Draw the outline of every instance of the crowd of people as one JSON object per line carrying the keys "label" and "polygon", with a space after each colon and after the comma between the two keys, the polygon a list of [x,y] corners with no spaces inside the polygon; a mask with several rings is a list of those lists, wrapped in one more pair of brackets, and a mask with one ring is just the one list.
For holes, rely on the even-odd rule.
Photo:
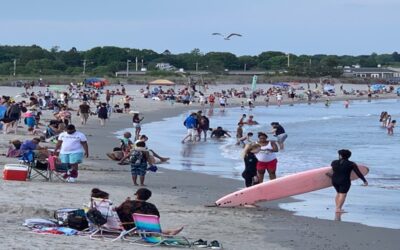
{"label": "crowd of people", "polygon": [[[134,130],[134,136],[129,132],[124,133],[119,145],[105,155],[122,165],[129,164],[133,185],[145,186],[145,178],[147,171],[157,171],[155,164],[168,161],[169,158],[160,156],[146,145],[148,137],[142,134],[141,124],[145,118],[139,112],[132,110],[133,97],[129,96],[124,87],[116,91],[104,90],[71,84],[66,91],[54,91],[47,87],[45,93],[29,91],[32,87],[26,89],[25,94],[28,100],[17,102],[10,96],[2,96],[0,100],[0,116],[4,135],[12,132],[17,133],[18,124],[23,120],[27,128],[27,134],[37,136],[32,139],[23,141],[14,140],[10,141],[10,147],[7,153],[8,157],[19,157],[29,150],[45,158],[51,155],[58,155],[61,163],[69,165],[69,169],[65,174],[65,179],[69,182],[75,182],[78,177],[78,167],[85,157],[89,157],[89,148],[86,136],[75,128],[73,115],[74,111],[80,119],[81,126],[85,126],[92,115],[98,117],[101,126],[106,126],[106,122],[114,112],[132,114],[132,126]],[[206,94],[191,87],[184,88],[176,91],[172,88],[165,90],[160,86],[151,90],[149,86],[139,91],[144,97],[159,100],[169,100],[173,104],[178,101],[186,105],[197,101],[202,109],[190,114],[183,123],[187,131],[186,135],[182,138],[182,143],[193,143],[210,138],[221,139],[233,136],[221,126],[210,127],[210,118],[203,113],[207,104],[211,112],[217,103],[220,111],[224,112],[230,98],[246,98],[249,109],[253,108],[257,98],[263,97],[267,106],[271,97],[275,98],[278,106],[282,105],[285,95],[294,102],[295,98],[304,98],[292,87],[285,89],[276,86],[263,90],[252,91],[250,95],[246,93],[246,89],[239,90],[234,88]],[[243,149],[244,170],[242,174],[246,187],[262,183],[266,173],[271,181],[277,178],[276,174],[278,162],[277,152],[285,150],[285,142],[288,136],[282,125],[278,122],[272,122],[270,131],[266,132],[250,131],[244,134],[242,126],[251,126],[261,124],[251,115],[243,114],[237,123],[236,136],[236,145]],[[338,193],[337,198],[337,211],[341,213],[345,195],[350,187],[343,187],[344,183],[348,184],[348,180],[338,181],[338,176],[347,176],[343,169],[352,169],[357,173],[356,165],[348,161],[351,153],[340,151],[340,160],[332,163],[333,173],[332,181]],[[387,112],[382,112],[380,119],[382,126],[386,128],[389,135],[393,135],[396,123]],[[309,101],[318,98],[319,94],[317,87],[313,92],[309,87],[305,94]],[[44,110],[52,112],[53,119],[44,124],[41,118]],[[51,141],[55,143],[54,148],[42,147],[39,143]],[[122,109],[118,104],[114,105],[113,98],[117,95],[121,97]],[[76,111],[70,106],[73,102],[80,102]],[[345,108],[349,108],[350,100],[345,100],[344,104]],[[127,206],[122,204],[119,209],[125,211]],[[150,197],[145,195],[140,201],[145,201]],[[256,133],[258,139],[252,139]],[[245,105],[242,101],[243,110]],[[269,135],[275,139],[271,140]],[[329,102],[324,105],[329,106]]]}

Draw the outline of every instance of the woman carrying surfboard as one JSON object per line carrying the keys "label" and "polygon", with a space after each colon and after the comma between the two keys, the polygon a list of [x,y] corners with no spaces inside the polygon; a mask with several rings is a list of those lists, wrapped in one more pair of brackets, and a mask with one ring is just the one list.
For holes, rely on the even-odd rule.
{"label": "woman carrying surfboard", "polygon": [[261,146],[259,151],[256,153],[256,157],[258,161],[257,164],[257,171],[258,179],[259,183],[262,183],[264,179],[265,172],[267,169],[269,176],[270,180],[276,179],[277,158],[274,152],[278,152],[278,147],[276,143],[272,141],[268,141],[268,135],[262,132],[258,132],[258,141],[257,143]]}
{"label": "woman carrying surfboard", "polygon": [[368,186],[368,182],[360,171],[357,165],[353,162],[348,160],[351,156],[351,150],[342,149],[338,151],[339,156],[339,160],[336,160],[331,163],[331,165],[333,172],[332,177],[331,175],[332,180],[332,184],[337,192],[335,200],[336,208],[336,213],[341,213],[346,212],[342,208],[351,185],[351,181],[350,177],[353,170],[359,178],[364,182],[364,186]]}

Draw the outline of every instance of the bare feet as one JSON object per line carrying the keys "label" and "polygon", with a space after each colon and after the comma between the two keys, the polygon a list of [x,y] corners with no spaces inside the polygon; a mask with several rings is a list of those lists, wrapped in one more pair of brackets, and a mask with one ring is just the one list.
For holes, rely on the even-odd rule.
{"label": "bare feet", "polygon": [[165,162],[169,160],[171,158],[166,157],[162,157],[161,159],[160,157],[161,162]]}
{"label": "bare feet", "polygon": [[175,229],[169,229],[163,232],[164,233],[168,235],[176,235],[182,231],[184,227],[182,225],[182,227]]}

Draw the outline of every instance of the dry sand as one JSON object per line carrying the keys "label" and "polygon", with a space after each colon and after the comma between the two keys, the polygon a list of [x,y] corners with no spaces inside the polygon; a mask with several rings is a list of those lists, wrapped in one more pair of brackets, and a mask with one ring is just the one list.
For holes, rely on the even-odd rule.
{"label": "dry sand", "polygon": [[[146,177],[146,182],[154,194],[150,200],[160,209],[162,227],[186,226],[181,234],[193,241],[201,238],[205,240],[219,240],[226,249],[375,249],[397,249],[400,244],[399,230],[369,227],[360,224],[317,219],[295,216],[290,212],[279,209],[276,202],[267,203],[261,208],[236,208],[226,209],[205,207],[206,204],[211,204],[218,198],[243,186],[242,182],[209,175],[183,171],[174,171],[161,168],[157,173],[149,173]],[[131,115],[113,116],[103,129],[96,119],[91,118],[86,126],[78,128],[88,135],[91,156],[81,167],[78,183],[45,182],[36,180],[25,182],[6,181],[0,180],[0,199],[2,203],[0,210],[1,225],[0,230],[1,249],[117,249],[129,247],[140,249],[145,247],[131,246],[124,242],[109,243],[98,240],[91,240],[87,237],[44,235],[33,234],[21,225],[26,218],[40,217],[45,218],[51,217],[55,209],[66,207],[80,207],[88,202],[91,188],[97,187],[110,193],[115,204],[119,204],[128,196],[133,197],[136,188],[131,184],[129,166],[120,166],[108,160],[105,154],[118,143],[113,132],[130,126]],[[130,87],[129,91],[138,97],[135,104],[145,117],[145,123],[180,114],[188,109],[194,109],[196,105],[184,107],[180,104],[172,105],[140,98],[136,90],[140,87]],[[31,136],[0,135],[0,153],[4,152],[7,141],[13,138],[26,138]],[[20,89],[1,87],[0,94],[15,94],[22,91]],[[1,170],[5,163],[17,161],[0,156]],[[157,138],[150,138],[153,142]],[[237,100],[235,105],[241,102]]]}

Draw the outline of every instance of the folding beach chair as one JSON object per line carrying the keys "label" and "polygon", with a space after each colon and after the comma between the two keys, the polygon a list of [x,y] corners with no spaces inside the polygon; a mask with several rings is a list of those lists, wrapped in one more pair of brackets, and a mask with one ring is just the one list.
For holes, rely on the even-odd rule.
{"label": "folding beach chair", "polygon": [[100,238],[104,239],[107,238],[112,241],[121,240],[125,238],[128,235],[135,231],[135,227],[129,230],[125,230],[122,223],[119,218],[117,213],[114,208],[111,201],[107,199],[92,198],[90,206],[98,210],[107,221],[104,225],[97,225],[88,218],[89,224],[89,228],[91,228],[91,232],[90,237],[92,239]]}
{"label": "folding beach chair", "polygon": [[41,177],[45,179],[47,182],[49,179],[49,174],[48,163],[35,159],[35,155],[33,151],[25,151],[19,159],[21,163],[22,163],[28,166],[28,179],[40,178]]}
{"label": "folding beach chair", "polygon": [[64,177],[64,176],[68,171],[68,165],[57,164],[58,158],[57,156],[51,155],[48,157],[49,175],[49,181],[51,181],[57,179],[65,182],[66,180]]}
{"label": "folding beach chair", "polygon": [[138,244],[145,246],[157,246],[162,245],[178,247],[191,247],[191,243],[183,236],[171,235],[167,235],[163,234],[161,229],[159,217],[155,215],[151,215],[134,213],[132,216],[134,220],[136,228],[136,231],[139,235],[140,239],[133,241],[133,243]]}

